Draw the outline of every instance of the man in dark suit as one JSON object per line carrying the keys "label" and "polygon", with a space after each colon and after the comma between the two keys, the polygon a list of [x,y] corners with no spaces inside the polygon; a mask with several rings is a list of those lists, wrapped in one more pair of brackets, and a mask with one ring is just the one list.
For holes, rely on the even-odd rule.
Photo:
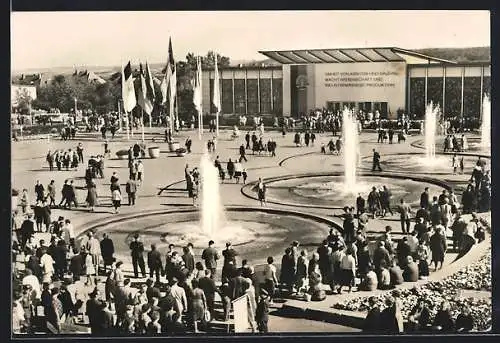
{"label": "man in dark suit", "polygon": [[25,247],[27,242],[31,239],[35,232],[35,228],[34,230],[35,225],[32,219],[32,215],[30,212],[27,217],[27,219],[25,219],[21,225],[21,230],[20,228],[21,236],[21,245],[23,248]]}
{"label": "man in dark suit", "polygon": [[135,205],[136,195],[137,189],[137,185],[134,179],[129,179],[126,184],[126,192],[128,196],[128,206]]}
{"label": "man in dark suit", "polygon": [[44,195],[44,191],[45,191],[44,187],[40,182],[38,179],[36,182],[35,188],[35,192],[37,196],[36,199],[36,201],[43,201],[45,197]]}
{"label": "man in dark suit", "polygon": [[101,334],[100,312],[102,309],[102,302],[97,299],[98,293],[97,287],[89,294],[89,298],[86,303],[86,313],[87,317],[88,317],[92,335],[96,335]]}
{"label": "man in dark suit", "polygon": [[246,135],[245,134],[245,138],[246,144],[245,149],[250,149],[250,134],[248,131]]}
{"label": "man in dark suit", "polygon": [[101,250],[101,254],[103,259],[104,267],[104,271],[106,274],[106,270],[107,266],[111,266],[113,264],[114,260],[113,253],[114,255],[114,244],[111,238],[105,233],[104,232],[103,237],[103,238],[100,243]]}
{"label": "man in dark suit", "polygon": [[378,171],[382,171],[380,164],[380,155],[374,148],[373,151],[373,160],[372,171],[375,171],[376,168],[378,168]]}
{"label": "man in dark suit", "polygon": [[[222,253],[222,254],[224,258],[224,262],[222,272],[222,280],[224,283],[224,279],[229,280],[233,275],[229,274],[229,270],[236,267],[236,260],[237,252],[232,248],[232,244],[229,242],[226,243],[226,248]],[[232,263],[232,267],[230,266],[230,262]]]}
{"label": "man in dark suit", "polygon": [[214,310],[214,305],[215,293],[217,292],[217,288],[213,279],[210,269],[206,269],[205,272],[205,276],[199,279],[199,286],[204,292],[206,298],[208,310],[212,315],[213,318]]}
{"label": "man in dark suit", "polygon": [[130,247],[132,259],[134,273],[134,277],[138,279],[138,267],[141,270],[143,277],[146,277],[145,265],[143,253],[144,251],[144,247],[143,243],[138,240],[139,238],[139,234],[137,233],[135,234],[134,235],[134,239],[130,244],[129,248]]}
{"label": "man in dark suit", "polygon": [[159,281],[160,279],[160,275],[163,274],[163,269],[161,257],[161,253],[157,250],[156,251],[156,246],[157,245],[153,244],[151,246],[151,250],[148,254],[148,267],[150,271],[150,277],[151,279],[155,273],[156,275],[156,280]]}
{"label": "man in dark suit", "polygon": [[381,328],[380,330],[381,311],[379,307],[376,302],[376,298],[372,296],[368,299],[370,309],[369,310],[364,322],[363,331],[363,332],[372,333],[380,332]]}
{"label": "man in dark suit", "polygon": [[391,263],[391,258],[389,254],[389,253],[385,247],[385,242],[381,241],[380,240],[378,244],[379,246],[374,250],[373,257],[373,263],[377,272],[379,272],[383,263],[388,267]]}
{"label": "man in dark suit", "polygon": [[429,195],[429,189],[430,188],[426,187],[420,197],[420,208],[423,208],[427,210],[429,209],[430,202]]}
{"label": "man in dark suit", "polygon": [[80,277],[83,273],[83,268],[85,261],[85,253],[84,248],[83,246],[81,252],[76,254],[71,258],[70,263],[69,269],[72,274],[73,280],[73,282],[80,280]]}
{"label": "man in dark suit", "polygon": [[195,265],[194,256],[192,252],[192,247],[194,246],[190,243],[187,243],[189,244],[185,247],[183,249],[184,255],[183,253],[182,259],[184,262],[186,268],[188,269],[189,273],[191,273],[194,271]]}
{"label": "man in dark suit", "polygon": [[214,247],[214,241],[210,240],[208,244],[208,248],[205,248],[202,253],[202,258],[205,262],[205,265],[208,270],[210,270],[211,274],[210,273],[211,278],[214,278],[216,272],[217,264],[217,260],[219,259],[219,255],[217,251]]}

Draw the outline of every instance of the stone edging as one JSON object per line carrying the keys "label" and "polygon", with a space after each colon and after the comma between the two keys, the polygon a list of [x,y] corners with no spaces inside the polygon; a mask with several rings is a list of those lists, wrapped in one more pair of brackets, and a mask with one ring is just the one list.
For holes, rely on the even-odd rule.
{"label": "stone edging", "polygon": [[[134,213],[118,217],[113,217],[100,220],[89,223],[76,234],[77,239],[89,231],[107,225],[127,221],[132,219],[145,217],[155,215],[161,215],[181,213],[192,213],[199,212],[199,209],[191,208],[181,208],[179,209],[168,209],[147,211],[147,212]],[[317,215],[294,210],[287,210],[275,208],[263,207],[257,207],[238,205],[231,206],[225,206],[225,211],[230,212],[265,212],[270,214],[285,215],[292,215],[306,219],[316,221],[328,225],[337,229],[341,229],[341,226],[326,216]]]}
{"label": "stone edging", "polygon": [[[430,183],[436,185],[449,191],[453,188],[447,183],[433,178],[413,176],[408,175],[390,174],[368,173],[360,173],[359,176],[375,176],[384,178],[403,179],[410,179],[414,181]],[[315,173],[292,174],[281,176],[268,178],[264,180],[265,185],[273,182],[287,180],[295,178],[299,179],[302,178],[314,177],[333,176],[343,176],[342,172],[321,172]],[[324,209],[341,209],[344,207],[335,206],[315,205],[291,203],[282,201],[270,200],[265,200],[270,203],[287,206],[298,207]],[[241,193],[246,197],[254,200],[258,200],[257,194],[255,196],[251,190],[259,181],[254,181],[249,183],[248,183],[241,188]]]}
{"label": "stone edging", "polygon": [[[436,152],[436,154],[445,155],[452,155],[456,154],[458,156],[467,156],[478,157],[478,156],[482,158],[491,159],[491,149],[490,151],[490,155],[482,154],[482,153],[462,152]],[[416,140],[410,144],[412,147],[420,149],[424,149],[426,148],[422,145],[423,141],[424,140]]]}

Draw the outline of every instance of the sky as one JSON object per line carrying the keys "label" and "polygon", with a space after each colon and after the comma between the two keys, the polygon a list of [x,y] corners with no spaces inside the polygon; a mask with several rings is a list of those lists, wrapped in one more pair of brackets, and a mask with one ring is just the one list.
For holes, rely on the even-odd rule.
{"label": "sky", "polygon": [[234,60],[261,60],[267,58],[257,52],[261,50],[280,50],[326,48],[344,48],[394,46],[409,49],[440,47],[473,47],[490,45],[490,13],[486,11],[260,11],[186,12],[12,12],[11,17],[11,61],[13,70],[79,66],[117,66],[129,60],[134,63],[147,60],[151,63],[167,62],[168,40],[172,36],[174,58],[183,60],[188,52],[203,55],[209,50],[213,50]]}

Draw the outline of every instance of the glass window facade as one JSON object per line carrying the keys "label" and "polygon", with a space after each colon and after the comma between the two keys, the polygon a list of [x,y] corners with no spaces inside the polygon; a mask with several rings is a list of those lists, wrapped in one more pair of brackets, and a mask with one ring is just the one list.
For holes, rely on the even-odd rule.
{"label": "glass window facade", "polygon": [[245,114],[246,112],[246,99],[245,84],[245,80],[243,79],[235,79],[234,82],[235,104],[235,112],[238,114]]}
{"label": "glass window facade", "polygon": [[271,112],[271,79],[260,79],[260,112],[264,114],[272,113]]}
{"label": "glass window facade", "polygon": [[221,97],[222,103],[222,112],[228,114],[229,114],[234,112],[233,103],[233,80],[231,79],[223,79],[221,80],[222,88],[222,93]]}
{"label": "glass window facade", "polygon": [[273,101],[273,109],[272,113],[274,114],[281,115],[283,114],[283,82],[282,78],[276,78],[278,79],[273,79],[272,87]]}
{"label": "glass window facade", "polygon": [[[283,90],[283,83],[281,75],[278,71],[266,69],[260,71],[251,69],[247,70],[223,70],[221,80],[220,78],[221,88],[222,113],[229,114],[235,113],[252,115],[257,114],[282,114]],[[209,84],[210,90],[210,99],[213,99],[213,88],[214,82],[212,73]],[[211,104],[211,112],[215,114],[215,107]]]}
{"label": "glass window facade", "polygon": [[415,115],[417,119],[422,119],[424,115],[425,111],[425,78],[411,78],[409,83],[410,91],[410,111],[411,115]]}
{"label": "glass window facade", "polygon": [[450,117],[459,116],[461,112],[461,77],[447,77],[445,83],[445,100],[444,117]]}
{"label": "glass window facade", "polygon": [[443,78],[441,77],[429,77],[427,83],[427,102],[428,102],[432,101],[434,105],[439,105],[442,109],[443,105]]}
{"label": "glass window facade", "polygon": [[[435,68],[429,67],[427,81],[427,102],[431,101],[435,104],[439,104],[443,111],[444,117],[450,117],[463,115],[470,118],[479,118],[481,111],[481,104],[482,94],[491,94],[491,79],[488,73],[490,67],[486,65],[459,65],[455,66],[446,66],[445,78],[440,75],[444,74]],[[416,118],[423,118],[425,113],[425,83],[426,67],[416,66],[410,70],[408,84],[408,109],[412,115],[416,113]],[[464,75],[463,82],[463,92],[462,89],[462,75]],[[443,95],[443,81],[444,83],[444,98]]]}
{"label": "glass window facade", "polygon": [[258,87],[259,87],[258,83],[258,79],[247,79],[247,108],[248,114],[255,114],[259,113],[259,102]]}
{"label": "glass window facade", "polygon": [[471,117],[479,118],[481,111],[481,77],[465,77],[464,80],[464,116],[473,118]]}

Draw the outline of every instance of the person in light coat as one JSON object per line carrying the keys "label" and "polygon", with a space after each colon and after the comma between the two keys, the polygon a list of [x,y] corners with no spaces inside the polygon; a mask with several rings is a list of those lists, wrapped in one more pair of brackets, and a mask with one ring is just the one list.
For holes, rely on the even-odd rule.
{"label": "person in light coat", "polygon": [[144,180],[144,166],[141,160],[140,159],[137,163],[137,179],[142,185],[142,183]]}
{"label": "person in light coat", "polygon": [[122,197],[120,187],[118,183],[113,183],[111,186],[111,195],[113,206],[116,214],[117,213],[120,212],[117,210],[121,207],[121,203]]}
{"label": "person in light coat", "polygon": [[186,293],[184,289],[178,285],[178,279],[174,277],[172,280],[173,285],[171,287],[171,294],[175,300],[176,302],[176,310],[178,317],[178,322],[181,322],[183,311],[184,313],[187,309],[187,300]]}
{"label": "person in light coat", "polygon": [[44,246],[42,249],[42,255],[40,259],[40,263],[42,268],[43,275],[42,278],[42,282],[45,283],[51,283],[52,281],[52,277],[54,273],[54,261],[52,257],[47,252],[47,250]]}
{"label": "person in light coat", "polygon": [[96,238],[94,234],[90,231],[88,234],[88,240],[86,246],[88,253],[91,255],[95,271],[98,276],[99,267],[101,258],[101,249],[99,240]]}

